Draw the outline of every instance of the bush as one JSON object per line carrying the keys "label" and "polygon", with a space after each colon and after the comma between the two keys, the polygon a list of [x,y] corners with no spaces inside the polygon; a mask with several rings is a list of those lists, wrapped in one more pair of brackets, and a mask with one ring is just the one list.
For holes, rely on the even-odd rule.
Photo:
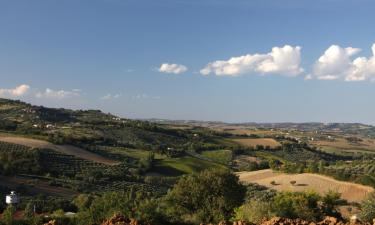
{"label": "bush", "polygon": [[373,191],[372,193],[368,195],[367,199],[362,202],[362,209],[360,215],[361,220],[368,222],[372,222],[372,221],[375,217],[375,194]]}
{"label": "bush", "polygon": [[179,181],[167,195],[165,199],[167,206],[167,214],[172,221],[182,221],[190,223],[217,223],[221,221],[230,219],[232,217],[234,209],[242,204],[246,192],[246,188],[239,181],[238,177],[230,172],[225,170],[223,171],[206,170],[199,174],[184,176]]}
{"label": "bush", "polygon": [[300,218],[305,220],[314,221],[319,219],[320,214],[320,210],[318,204],[320,197],[317,193],[313,192],[301,192],[303,193],[298,192],[292,193],[294,192],[280,192],[275,196],[273,204],[274,204],[274,210],[276,215],[282,217],[295,219],[293,218]]}
{"label": "bush", "polygon": [[16,210],[14,206],[10,205],[5,209],[4,213],[3,211],[2,220],[5,225],[10,225],[14,224],[14,222],[13,217]]}
{"label": "bush", "polygon": [[234,219],[236,220],[247,221],[251,223],[258,224],[264,219],[270,219],[274,214],[273,215],[272,204],[269,202],[267,202],[255,200],[248,203],[242,206],[235,210],[235,215]]}

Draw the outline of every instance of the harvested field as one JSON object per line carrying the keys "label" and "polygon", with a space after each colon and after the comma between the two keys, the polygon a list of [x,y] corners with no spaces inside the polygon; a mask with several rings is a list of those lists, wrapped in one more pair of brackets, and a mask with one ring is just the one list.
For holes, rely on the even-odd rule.
{"label": "harvested field", "polygon": [[369,153],[375,153],[375,141],[371,139],[363,139],[363,141],[356,143],[352,143],[342,138],[337,138],[333,141],[324,140],[312,141],[309,143],[323,149],[324,150],[326,149],[334,152],[336,151],[340,152],[341,151],[360,152]]}
{"label": "harvested field", "polygon": [[269,147],[274,148],[280,146],[281,144],[275,140],[271,138],[243,138],[239,139],[231,139],[234,141],[240,144],[244,145],[248,147],[255,147],[258,145],[267,146],[271,146]]}
{"label": "harvested field", "polygon": [[[239,176],[241,181],[251,183],[255,183],[280,191],[300,191],[313,190],[321,194],[328,192],[329,190],[336,191],[342,194],[342,198],[350,202],[361,202],[366,196],[366,195],[371,192],[375,190],[371,187],[353,183],[338,181],[332,178],[316,174],[302,173],[304,174],[290,174],[278,173],[271,171],[273,170],[263,170],[251,172],[241,172],[237,173]],[[290,183],[291,181],[296,181],[295,186]],[[273,181],[275,181],[275,185],[270,184]]]}
{"label": "harvested field", "polygon": [[111,159],[106,158],[78,147],[73,146],[69,145],[56,145],[46,141],[28,138],[23,137],[9,136],[5,136],[1,135],[0,137],[0,141],[27,146],[33,148],[42,148],[54,150],[61,153],[76,156],[76,157],[108,165],[115,165],[119,164],[119,162]]}

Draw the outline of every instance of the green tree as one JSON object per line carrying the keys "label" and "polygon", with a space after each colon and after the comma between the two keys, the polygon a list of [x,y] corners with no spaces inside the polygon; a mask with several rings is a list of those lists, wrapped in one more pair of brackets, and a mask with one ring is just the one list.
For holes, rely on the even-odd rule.
{"label": "green tree", "polygon": [[322,212],[325,214],[323,215],[339,217],[340,215],[339,211],[338,210],[338,206],[342,205],[344,202],[345,201],[341,199],[341,194],[337,192],[332,191],[328,191],[322,198]]}
{"label": "green tree", "polygon": [[320,211],[318,203],[320,199],[320,197],[317,193],[313,192],[279,192],[275,197],[273,203],[274,211],[277,216],[289,218],[299,218],[312,221],[318,219],[320,215]]}
{"label": "green tree", "polygon": [[360,217],[363,221],[370,222],[375,218],[375,193],[373,192],[368,195],[368,196],[362,203],[362,207],[360,215]]}
{"label": "green tree", "polygon": [[234,209],[235,208],[241,205],[246,193],[246,187],[241,184],[237,176],[226,170],[207,170],[197,174],[195,174],[182,177],[169,193],[167,195],[165,199],[167,203],[167,213],[171,218],[173,220],[194,223],[198,223],[203,222],[208,223],[212,222],[217,223],[220,221],[227,220],[232,217]]}

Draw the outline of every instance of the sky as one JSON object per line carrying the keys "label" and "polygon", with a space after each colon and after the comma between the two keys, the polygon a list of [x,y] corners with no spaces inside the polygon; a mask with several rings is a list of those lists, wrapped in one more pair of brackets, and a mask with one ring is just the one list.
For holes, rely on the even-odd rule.
{"label": "sky", "polygon": [[375,124],[375,25],[375,1],[369,0],[160,0],[0,0],[0,97],[23,100],[38,105],[79,109],[98,109],[128,118],[150,118],[200,120],[234,122],[356,122]]}

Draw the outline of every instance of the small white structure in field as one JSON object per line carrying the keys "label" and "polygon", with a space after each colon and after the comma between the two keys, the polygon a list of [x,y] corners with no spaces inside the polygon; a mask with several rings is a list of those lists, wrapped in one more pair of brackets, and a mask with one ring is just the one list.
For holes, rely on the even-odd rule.
{"label": "small white structure in field", "polygon": [[6,204],[18,204],[19,202],[19,197],[16,193],[15,191],[10,191],[12,192],[8,195],[6,195]]}

